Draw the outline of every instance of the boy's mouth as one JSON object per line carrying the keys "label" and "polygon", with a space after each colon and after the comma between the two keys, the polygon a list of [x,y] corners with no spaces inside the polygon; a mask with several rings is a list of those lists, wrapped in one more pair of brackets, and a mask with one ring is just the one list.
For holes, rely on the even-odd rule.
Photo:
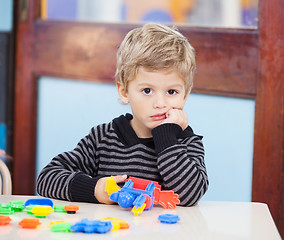
{"label": "boy's mouth", "polygon": [[162,120],[166,118],[166,113],[162,113],[164,114],[159,114],[151,116],[151,117],[154,121],[158,121]]}

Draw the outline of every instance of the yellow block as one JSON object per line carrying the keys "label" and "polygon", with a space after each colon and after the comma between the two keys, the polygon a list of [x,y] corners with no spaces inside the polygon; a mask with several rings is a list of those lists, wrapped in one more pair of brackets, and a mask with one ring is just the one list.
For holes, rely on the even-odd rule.
{"label": "yellow block", "polygon": [[138,216],[139,214],[143,212],[144,208],[146,207],[146,203],[144,203],[141,207],[135,208],[137,207],[133,207],[132,211],[134,214],[134,216]]}
{"label": "yellow block", "polygon": [[44,217],[48,215],[53,212],[54,212],[54,211],[51,206],[35,206],[34,208],[33,206],[32,212],[35,216],[42,217]]}
{"label": "yellow block", "polygon": [[99,219],[102,221],[111,221],[113,226],[112,231],[115,231],[120,229],[120,224],[127,223],[127,221],[122,219],[110,217],[106,217],[106,218]]}
{"label": "yellow block", "polygon": [[109,177],[106,179],[105,192],[107,192],[108,195],[111,195],[111,193],[116,192],[117,192],[121,189],[117,184],[113,176],[112,176],[110,177]]}
{"label": "yellow block", "polygon": [[60,223],[64,223],[66,221],[62,220],[53,220],[55,221],[51,221],[49,225],[50,229],[52,225]]}

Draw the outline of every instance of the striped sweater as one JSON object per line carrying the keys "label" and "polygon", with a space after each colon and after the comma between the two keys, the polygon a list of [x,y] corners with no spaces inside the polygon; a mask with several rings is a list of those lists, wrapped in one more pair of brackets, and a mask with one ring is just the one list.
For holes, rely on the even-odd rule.
{"label": "striped sweater", "polygon": [[176,124],[162,124],[152,130],[152,134],[153,138],[145,139],[138,138],[131,126],[130,121],[133,115],[127,114],[119,117],[107,124],[102,124],[92,128],[89,134],[82,139],[80,141],[74,150],[60,154],[52,159],[52,160],[39,174],[36,185],[38,193],[42,196],[71,201],[98,202],[94,195],[94,191],[97,181],[102,177],[113,175],[121,175],[125,174],[129,176],[138,177],[159,182],[164,190],[172,190],[179,195],[180,205],[185,206],[192,206],[203,196],[208,187],[208,181],[204,159],[204,151],[202,141],[202,137],[195,135],[189,125],[184,131]]}

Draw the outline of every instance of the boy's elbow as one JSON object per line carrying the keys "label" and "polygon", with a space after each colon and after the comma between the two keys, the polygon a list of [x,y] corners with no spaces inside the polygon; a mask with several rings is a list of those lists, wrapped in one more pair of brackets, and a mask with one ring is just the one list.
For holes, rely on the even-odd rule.
{"label": "boy's elbow", "polygon": [[37,192],[40,196],[47,197],[45,193],[43,184],[41,179],[40,176],[39,176],[36,181],[36,194]]}
{"label": "boy's elbow", "polygon": [[206,192],[208,188],[209,184],[208,180],[206,180],[198,191],[193,194],[191,194],[191,197],[187,198],[184,199],[186,200],[181,201],[179,205],[180,206],[186,207],[190,207],[194,206],[199,202]]}
{"label": "boy's elbow", "polygon": [[41,190],[41,186],[40,188],[39,183],[37,179],[36,186],[36,190],[35,188],[36,192],[37,193],[41,196],[44,196],[42,191]]}
{"label": "boy's elbow", "polygon": [[196,200],[194,200],[186,202],[182,202],[178,205],[180,206],[185,207],[192,207],[196,205],[199,201],[201,198],[201,197]]}

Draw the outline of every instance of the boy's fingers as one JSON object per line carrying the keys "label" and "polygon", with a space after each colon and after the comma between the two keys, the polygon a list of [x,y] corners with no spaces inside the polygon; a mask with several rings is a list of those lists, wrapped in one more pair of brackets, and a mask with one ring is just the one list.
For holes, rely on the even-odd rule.
{"label": "boy's fingers", "polygon": [[123,182],[127,177],[127,175],[116,175],[118,176],[114,176],[114,178],[116,182],[116,183]]}

